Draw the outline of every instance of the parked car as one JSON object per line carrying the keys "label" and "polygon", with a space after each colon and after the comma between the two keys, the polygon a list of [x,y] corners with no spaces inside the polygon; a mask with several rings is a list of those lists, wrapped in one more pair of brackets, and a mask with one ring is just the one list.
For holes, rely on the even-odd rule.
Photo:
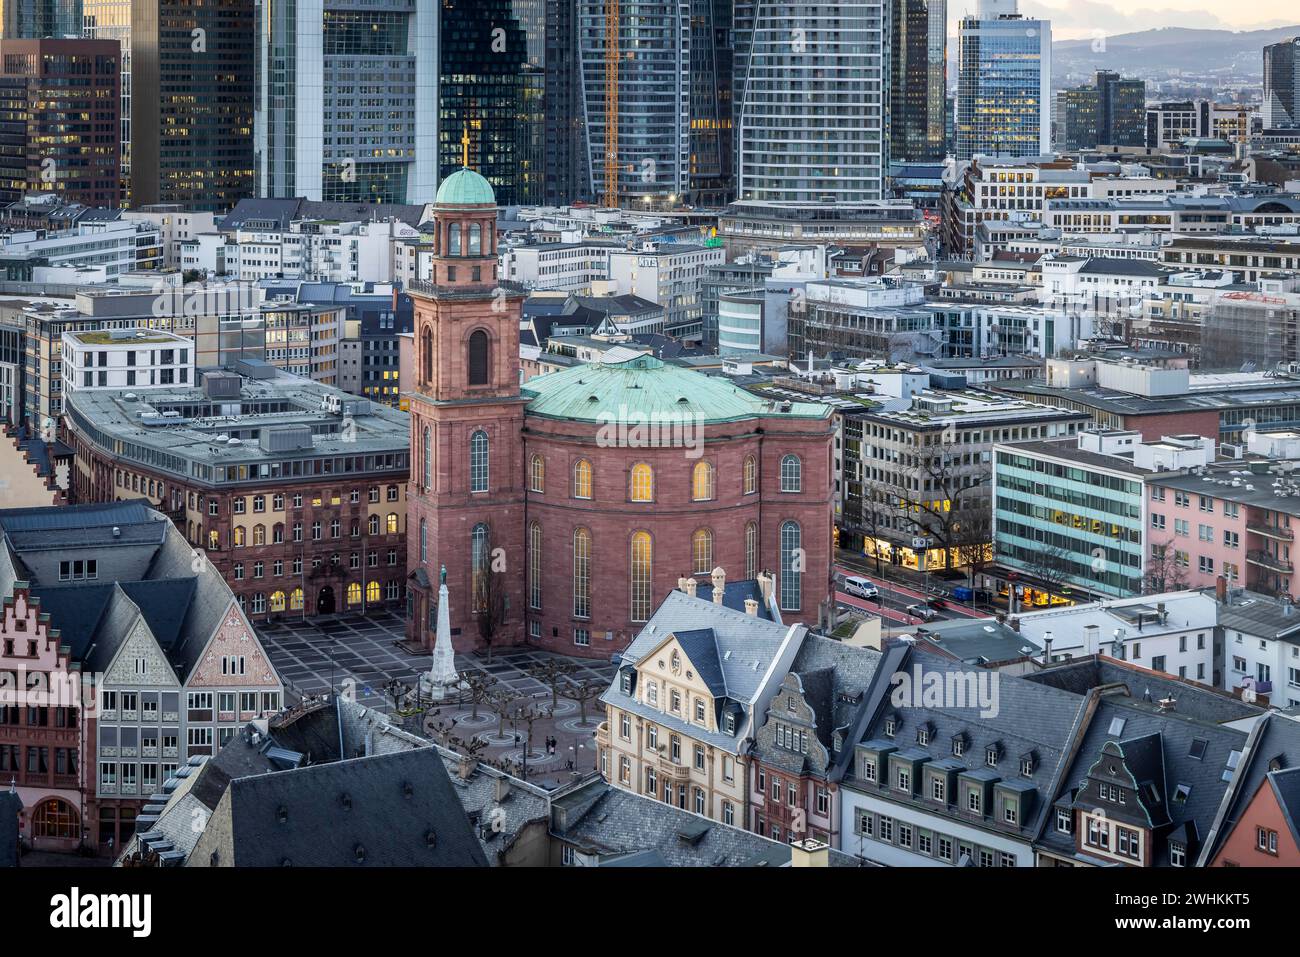
{"label": "parked car", "polygon": [[922,604],[918,603],[907,606],[905,610],[907,614],[922,620],[928,622],[936,618],[937,614],[935,610],[927,604]]}
{"label": "parked car", "polygon": [[879,599],[879,589],[874,583],[865,578],[857,576],[847,576],[844,581],[843,590],[848,594],[865,599]]}

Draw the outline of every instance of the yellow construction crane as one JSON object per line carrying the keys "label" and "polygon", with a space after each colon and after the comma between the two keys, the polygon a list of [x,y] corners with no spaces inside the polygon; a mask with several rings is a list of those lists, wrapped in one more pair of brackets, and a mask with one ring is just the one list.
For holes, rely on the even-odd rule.
{"label": "yellow construction crane", "polygon": [[606,0],[605,77],[605,135],[604,206],[615,209],[619,204],[618,190],[619,156],[619,63],[620,59],[619,38],[620,0]]}

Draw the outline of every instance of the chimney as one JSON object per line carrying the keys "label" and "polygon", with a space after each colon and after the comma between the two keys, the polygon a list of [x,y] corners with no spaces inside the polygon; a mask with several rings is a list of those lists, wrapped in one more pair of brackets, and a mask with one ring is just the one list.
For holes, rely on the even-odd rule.
{"label": "chimney", "polygon": [[807,839],[791,843],[791,867],[828,867],[829,857],[829,844],[810,839]]}
{"label": "chimney", "polygon": [[697,581],[693,578],[685,578],[683,589],[688,596],[694,598],[697,596]]}
{"label": "chimney", "polygon": [[757,578],[763,602],[770,605],[773,593],[773,581],[770,572],[760,572]]}
{"label": "chimney", "polygon": [[746,598],[744,604],[746,614],[752,617],[758,617],[759,602],[753,598]]}
{"label": "chimney", "polygon": [[723,598],[725,593],[726,577],[724,570],[720,566],[714,568],[711,574],[711,579],[713,588],[712,599],[715,604],[723,605]]}
{"label": "chimney", "polygon": [[494,779],[494,794],[495,800],[498,805],[503,803],[509,796],[511,789],[510,779],[507,776],[503,775]]}
{"label": "chimney", "polygon": [[1220,575],[1216,578],[1215,587],[1215,593],[1216,601],[1220,604],[1226,604],[1228,593],[1228,583],[1225,576]]}
{"label": "chimney", "polygon": [[1042,635],[1043,645],[1043,665],[1051,665],[1051,651],[1053,639],[1052,632],[1048,631]]}
{"label": "chimney", "polygon": [[688,582],[691,580],[684,576],[679,576],[677,583],[677,589],[683,592],[686,592],[688,588]]}

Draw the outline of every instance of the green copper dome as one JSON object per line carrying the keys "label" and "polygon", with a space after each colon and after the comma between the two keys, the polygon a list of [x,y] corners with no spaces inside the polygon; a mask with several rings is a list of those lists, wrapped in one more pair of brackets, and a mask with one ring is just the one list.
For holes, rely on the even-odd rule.
{"label": "green copper dome", "polygon": [[461,206],[466,205],[496,205],[494,191],[486,179],[478,173],[466,168],[462,168],[444,179],[438,188],[435,201],[437,205]]}
{"label": "green copper dome", "polygon": [[626,356],[626,350],[618,350],[599,361],[532,378],[522,388],[529,415],[581,421],[608,422],[630,419],[670,422],[684,418],[703,423],[729,422],[756,416],[779,415],[801,418],[830,418],[831,407],[818,403],[794,402],[785,407],[747,391],[718,376],[712,376],[667,363],[649,355]]}

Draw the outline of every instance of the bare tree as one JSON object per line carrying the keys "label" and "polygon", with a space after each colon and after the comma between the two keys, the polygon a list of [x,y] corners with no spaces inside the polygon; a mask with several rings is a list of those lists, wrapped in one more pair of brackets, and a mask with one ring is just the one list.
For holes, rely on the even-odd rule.
{"label": "bare tree", "polygon": [[1177,552],[1172,539],[1163,544],[1153,544],[1150,555],[1146,561],[1142,579],[1143,594],[1147,595],[1180,590],[1188,588],[1188,579],[1186,570],[1178,561]]}
{"label": "bare tree", "polygon": [[504,736],[504,724],[506,719],[510,717],[513,712],[513,706],[517,697],[515,693],[509,689],[504,687],[491,690],[488,695],[486,701],[488,708],[498,716],[498,736]]}
{"label": "bare tree", "polygon": [[992,529],[991,513],[974,512],[955,529],[955,544],[958,564],[967,568],[971,590],[975,588],[977,575],[981,573],[993,563]]}
{"label": "bare tree", "polygon": [[590,678],[576,679],[569,675],[563,687],[559,690],[559,694],[567,699],[577,702],[580,709],[580,726],[587,726],[587,702],[597,697],[605,691],[609,686],[608,682],[599,678]]}
{"label": "bare tree", "polygon": [[552,709],[558,708],[558,697],[560,693],[561,684],[567,676],[573,673],[575,666],[558,658],[548,658],[543,662],[528,669],[528,674],[549,687],[552,693]]}
{"label": "bare tree", "polygon": [[1057,546],[1049,546],[1035,551],[1032,558],[1026,560],[1026,571],[1033,577],[1042,582],[1047,591],[1059,594],[1072,570],[1072,563],[1067,549]]}
{"label": "bare tree", "polygon": [[951,568],[954,549],[961,543],[962,528],[991,524],[991,503],[984,491],[990,477],[988,472],[978,475],[960,473],[954,466],[949,446],[942,446],[937,449],[918,455],[914,471],[919,480],[921,490],[897,503],[898,514],[917,536],[931,539],[943,552],[944,569]]}
{"label": "bare tree", "polygon": [[493,549],[484,547],[473,576],[474,611],[480,638],[486,648],[486,661],[491,664],[493,643],[506,619],[507,611],[504,583],[504,572],[496,570],[492,559]]}
{"label": "bare tree", "polygon": [[498,681],[495,677],[483,672],[474,671],[467,673],[461,677],[465,684],[472,708],[471,718],[477,722],[479,705],[488,701],[489,697]]}

